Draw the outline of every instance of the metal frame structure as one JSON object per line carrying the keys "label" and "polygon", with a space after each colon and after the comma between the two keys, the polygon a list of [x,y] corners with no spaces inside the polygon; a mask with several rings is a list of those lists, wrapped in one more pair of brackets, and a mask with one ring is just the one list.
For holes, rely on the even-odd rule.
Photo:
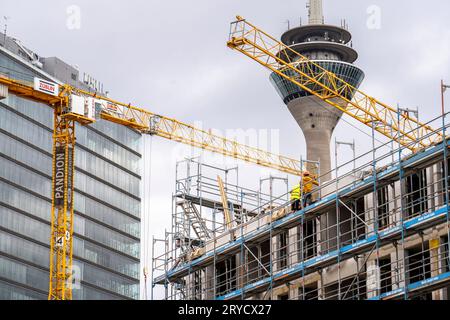
{"label": "metal frame structure", "polygon": [[[315,192],[321,195],[314,204],[295,212],[289,212],[290,203],[283,192],[275,196],[277,202],[275,206],[270,198],[262,202],[255,216],[237,226],[232,230],[223,230],[210,239],[204,241],[201,254],[176,265],[155,254],[152,259],[165,265],[164,272],[154,272],[152,282],[152,291],[160,284],[170,287],[182,280],[185,286],[185,299],[284,299],[287,291],[289,299],[414,299],[421,298],[450,299],[450,290],[439,290],[450,286],[449,223],[448,149],[449,141],[427,148],[419,153],[413,153],[409,147],[398,144],[397,148],[391,150],[391,142],[375,147],[375,138],[372,134],[373,150],[337,167],[336,179],[322,184]],[[445,114],[425,124],[445,124],[438,132],[445,137],[449,126],[449,114]],[[171,294],[170,290],[165,293],[164,299],[180,299],[181,295]],[[169,251],[163,254],[171,257],[174,248],[169,246]],[[345,167],[352,167],[348,172],[343,173]],[[383,192],[390,196],[383,197]]]}
{"label": "metal frame structure", "polygon": [[[73,223],[74,205],[73,206],[74,180],[75,121],[69,119],[61,118],[55,108],[54,115],[53,154],[52,195],[57,187],[62,189],[62,199],[58,199],[52,198],[51,229],[50,244],[50,271],[49,294],[49,300],[57,299],[59,300],[72,299],[72,292],[71,288],[72,280],[73,232]],[[64,173],[61,178],[57,178],[56,167],[61,167]],[[62,180],[59,186],[57,183],[58,179]],[[63,279],[66,281],[60,281],[57,279]]]}
{"label": "metal frame structure", "polygon": [[[154,239],[153,244],[161,244],[165,249],[159,250],[160,254],[155,253],[156,247],[152,248],[152,279],[158,274],[168,272],[172,269],[194,260],[198,256],[204,254],[204,247],[206,242],[232,229],[238,228],[261,212],[261,203],[279,206],[287,200],[275,198],[272,192],[262,193],[262,186],[266,179],[260,179],[260,189],[256,191],[238,186],[239,178],[238,167],[226,169],[204,163],[197,157],[176,162],[176,171],[175,192],[172,197],[172,220],[171,232],[166,232],[164,239]],[[194,295],[198,297],[200,293],[187,280],[181,279],[174,283],[166,282],[165,287],[165,297],[169,296],[186,299]],[[284,190],[288,189],[288,182],[286,178],[272,176],[267,179],[272,182],[270,188],[273,192],[273,180],[281,180],[285,185]],[[190,280],[195,281],[196,272],[189,275]],[[203,232],[196,232],[198,226],[202,226]],[[152,282],[152,298],[154,295],[153,290],[154,286]],[[222,201],[227,198],[226,206]],[[222,179],[222,186],[217,182]],[[226,210],[228,210],[229,217],[227,218]],[[192,210],[197,214],[191,214]],[[225,194],[222,194],[222,187]],[[266,206],[266,210],[271,206]]]}

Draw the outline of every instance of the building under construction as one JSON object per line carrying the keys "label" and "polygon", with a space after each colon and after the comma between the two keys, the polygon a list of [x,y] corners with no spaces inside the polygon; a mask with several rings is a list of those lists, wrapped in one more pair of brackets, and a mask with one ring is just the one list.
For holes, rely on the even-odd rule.
{"label": "building under construction", "polygon": [[[447,300],[450,292],[449,223],[449,164],[447,132],[450,121],[446,113],[427,123],[420,123],[410,110],[394,110],[357,90],[364,77],[362,70],[352,64],[358,56],[350,44],[351,36],[345,24],[339,27],[324,24],[321,1],[312,0],[309,4],[309,24],[288,30],[279,42],[240,17],[232,24],[228,46],[244,54],[272,71],[271,80],[290,111],[303,130],[307,143],[307,160],[301,162],[300,168],[310,170],[320,184],[312,191],[313,204],[301,206],[300,210],[291,210],[289,177],[271,177],[261,180],[259,190],[249,190],[239,185],[238,169],[212,167],[195,158],[177,164],[176,189],[173,198],[171,229],[160,239],[153,239],[152,276],[152,294],[158,290],[167,299],[248,299],[349,300],[422,299]],[[372,150],[336,167],[331,169],[330,141],[333,130],[344,112],[372,128]],[[376,147],[375,135],[380,133],[391,139],[387,143]]]}

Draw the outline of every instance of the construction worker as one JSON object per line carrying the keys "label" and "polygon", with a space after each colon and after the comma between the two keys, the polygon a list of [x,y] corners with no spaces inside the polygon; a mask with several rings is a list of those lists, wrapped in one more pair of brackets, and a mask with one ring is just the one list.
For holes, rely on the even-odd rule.
{"label": "construction worker", "polygon": [[295,185],[291,192],[290,199],[291,197],[291,211],[296,211],[300,210],[300,184],[296,184],[298,185]]}
{"label": "construction worker", "polygon": [[313,185],[318,186],[319,186],[319,184],[311,175],[309,171],[304,171],[302,175],[302,181],[301,185],[302,185],[303,205],[305,207],[309,206],[312,202],[312,195]]}

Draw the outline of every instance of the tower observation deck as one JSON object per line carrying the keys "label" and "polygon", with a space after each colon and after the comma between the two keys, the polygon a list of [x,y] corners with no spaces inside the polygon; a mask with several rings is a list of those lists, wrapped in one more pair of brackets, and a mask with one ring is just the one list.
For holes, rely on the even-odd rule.
{"label": "tower observation deck", "polygon": [[[309,0],[309,24],[290,29],[282,35],[281,41],[295,51],[313,61],[317,64],[335,74],[356,88],[360,86],[364,78],[364,72],[352,64],[357,60],[358,55],[351,45],[352,35],[346,28],[324,24],[322,0]],[[330,143],[332,134],[343,113],[343,112],[329,105],[317,97],[313,96],[299,87],[275,73],[271,73],[270,79],[279,94],[304,133],[307,146],[307,159],[313,161],[320,161],[320,170],[322,175],[322,180],[331,180],[331,174],[326,174],[331,171],[331,160]],[[295,57],[289,57],[291,61]]]}

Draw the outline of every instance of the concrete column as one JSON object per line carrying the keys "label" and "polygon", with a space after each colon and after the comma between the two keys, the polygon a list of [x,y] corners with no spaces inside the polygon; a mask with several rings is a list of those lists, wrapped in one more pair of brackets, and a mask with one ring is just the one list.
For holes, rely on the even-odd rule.
{"label": "concrete column", "polygon": [[319,272],[320,278],[317,283],[318,293],[318,300],[325,300],[325,292],[323,278],[323,269],[320,269]]}
{"label": "concrete column", "polygon": [[434,191],[436,195],[439,194],[436,198],[435,202],[436,206],[442,206],[444,203],[444,198],[442,194],[443,190],[444,190],[443,185],[443,179],[444,173],[440,164],[435,164],[433,167],[433,173]]}
{"label": "concrete column", "polygon": [[289,299],[292,300],[298,300],[299,298],[299,293],[300,291],[299,286],[295,285],[290,285],[289,288]]}
{"label": "concrete column", "polygon": [[400,181],[396,181],[395,183],[394,181],[394,187],[395,191],[394,191],[397,198],[396,197],[395,204],[396,208],[398,208],[394,218],[397,223],[399,224],[401,219],[402,214],[401,209],[402,204],[400,194],[401,196],[401,185]]}
{"label": "concrete column", "polygon": [[374,195],[375,194],[371,193],[365,196],[365,220],[368,225],[368,227],[366,227],[367,233],[375,232],[374,231],[375,226],[374,223],[374,219],[375,215],[373,205],[373,199]]}
{"label": "concrete column", "polygon": [[271,259],[272,261],[272,268],[273,272],[275,272],[279,270],[279,241],[278,236],[273,236],[271,239],[272,253]]}
{"label": "concrete column", "polygon": [[409,258],[407,253],[407,249],[402,247],[399,243],[398,254],[398,258],[400,259],[399,263],[401,267],[400,271],[399,269],[400,275],[399,280],[399,287],[402,288],[406,288],[406,287],[408,283],[409,279],[406,278],[408,277],[407,266],[411,264],[409,264]]}
{"label": "concrete column", "polygon": [[367,262],[367,276],[366,280],[367,294],[367,298],[371,298],[375,297],[380,293],[378,293],[380,286],[380,270],[376,263],[376,260],[372,260]]}
{"label": "concrete column", "polygon": [[428,187],[426,189],[428,200],[428,205],[429,211],[433,211],[435,210],[436,198],[436,193],[434,192],[435,188],[434,182],[433,177],[434,179],[434,172],[433,167],[429,167],[425,169]]}
{"label": "concrete column", "polygon": [[300,251],[301,249],[299,241],[301,240],[300,232],[302,232],[302,228],[300,227],[295,227],[297,228],[290,229],[288,233],[288,246],[287,251],[289,259],[288,260],[288,265],[291,266],[296,263],[299,262]]}
{"label": "concrete column", "polygon": [[186,291],[186,298],[189,300],[193,300],[194,298],[195,289],[194,282],[194,276],[195,275],[191,274],[186,277],[185,278],[186,284],[185,289],[186,287],[185,293]]}
{"label": "concrete column", "polygon": [[394,223],[398,221],[396,218],[395,214],[397,207],[396,201],[394,201],[395,198],[397,194],[395,189],[395,185],[394,184],[390,184],[388,187],[388,208],[390,215],[389,214],[389,219],[390,227],[392,227]]}
{"label": "concrete column", "polygon": [[322,253],[323,247],[322,242],[324,238],[321,231],[322,229],[322,223],[320,218],[318,219],[316,219],[316,231],[317,247],[316,245],[317,251],[317,255],[321,255]]}
{"label": "concrete column", "polygon": [[241,257],[241,253],[238,253],[236,256],[236,275],[237,279],[236,284],[237,282],[237,287],[240,288],[244,286],[245,284],[245,279],[244,277],[245,273],[245,269],[247,265],[246,263],[245,254],[246,254],[245,249]]}
{"label": "concrete column", "polygon": [[210,300],[214,299],[214,265],[211,265],[206,267],[205,278],[206,279],[205,284],[205,291],[204,295],[206,300]]}
{"label": "concrete column", "polygon": [[404,270],[403,262],[404,252],[399,244],[398,249],[398,256],[396,251],[395,250],[390,254],[391,258],[391,270],[392,278],[391,276],[392,282],[392,290],[394,290],[405,287]]}

